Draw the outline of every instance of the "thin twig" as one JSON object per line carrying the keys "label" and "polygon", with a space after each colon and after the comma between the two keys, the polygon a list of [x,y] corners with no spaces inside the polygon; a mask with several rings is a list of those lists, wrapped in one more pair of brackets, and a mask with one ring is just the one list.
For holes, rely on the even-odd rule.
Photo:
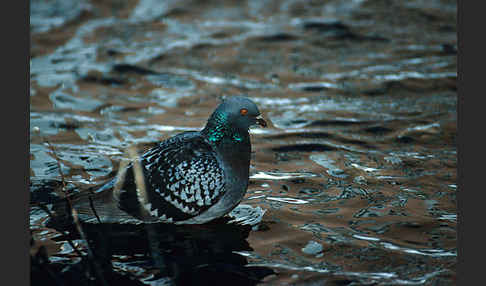
{"label": "thin twig", "polygon": [[97,213],[95,208],[94,205],[91,195],[88,196],[88,197],[90,205],[90,207],[92,210],[95,216],[100,224],[102,223],[100,218]]}
{"label": "thin twig", "polygon": [[136,186],[137,197],[139,202],[141,206],[140,210],[142,214],[145,214],[148,218],[152,217],[152,214],[150,213],[150,209],[146,209],[145,206],[150,203],[145,183],[145,179],[142,167],[136,150],[133,146],[128,148],[128,152],[131,159]]}
{"label": "thin twig", "polygon": [[133,169],[134,173],[135,181],[137,188],[138,197],[142,205],[149,203],[147,194],[146,189],[144,176],[140,162],[138,159],[138,155],[136,149],[133,147],[129,147],[128,150],[129,155],[133,164]]}
{"label": "thin twig", "polygon": [[78,213],[73,207],[72,210],[73,219],[77,228],[78,232],[83,240],[86,241],[87,247],[87,252],[93,267],[92,267],[95,272],[95,274],[100,280],[102,284],[103,285],[107,286],[108,285],[105,280],[102,274],[100,269],[100,265],[97,262],[90,247],[89,247],[87,238],[82,228],[78,218]]}
{"label": "thin twig", "polygon": [[[54,218],[55,216],[44,204],[36,203],[34,204],[38,206],[38,207],[48,214],[49,217]],[[81,253],[81,252],[75,245],[73,241],[69,238],[67,238],[67,241],[77,254],[81,257],[85,256]],[[69,234],[69,232],[64,232],[66,231],[59,230],[60,233],[67,237]]]}
{"label": "thin twig", "polygon": [[40,136],[40,131],[39,134],[39,135],[43,141],[47,144],[48,147],[51,151],[52,155],[53,155],[57,165],[61,179],[62,185],[62,189],[66,194],[66,183],[64,175],[62,171],[60,162],[61,160],[57,155],[57,153],[54,147],[46,138],[41,135]]}
{"label": "thin twig", "polygon": [[[108,285],[105,280],[101,272],[100,273],[100,268],[98,264],[95,259],[90,247],[89,248],[88,241],[86,236],[82,230],[81,225],[78,219],[77,211],[71,207],[71,214],[72,212],[74,222],[78,232],[82,240],[86,241],[86,246],[88,257],[88,261],[92,264],[92,268],[93,268],[98,279],[100,279],[101,283],[106,286]],[[67,238],[67,241],[73,249],[81,258],[85,257],[70,238]],[[46,212],[50,217],[55,217],[52,213],[45,205],[41,204],[37,204],[40,208]],[[67,237],[70,233],[61,230],[60,232]]]}
{"label": "thin twig", "polygon": [[[62,188],[64,193],[65,198],[71,211],[76,228],[81,237],[86,243],[87,252],[88,256],[88,262],[91,262],[97,278],[101,281],[102,285],[107,285],[105,280],[100,271],[99,266],[95,259],[85,234],[84,233],[78,217],[77,211],[73,207],[73,205],[69,195],[66,190],[66,182],[64,176],[61,169],[60,160],[53,145],[45,138],[40,134],[39,128],[35,128],[34,131],[37,131],[42,140],[46,142],[50,149],[56,161],[58,167],[62,182],[63,186]],[[73,249],[77,250],[79,256],[84,257],[71,241],[70,244]]]}
{"label": "thin twig", "polygon": [[[145,206],[150,203],[145,183],[145,178],[143,173],[143,169],[141,165],[140,160],[138,160],[138,155],[135,147],[129,147],[128,152],[132,163],[135,180],[136,185],[137,197],[141,206],[141,211],[146,213],[148,216],[152,216],[150,209],[146,209]],[[145,228],[147,233],[147,237],[149,244],[150,254],[155,264],[163,274],[168,275],[168,269],[163,255],[161,255],[161,250],[159,246],[159,242],[157,238],[157,232],[152,224],[145,224]],[[171,281],[169,285],[173,285],[173,281]]]}
{"label": "thin twig", "polygon": [[113,197],[118,200],[118,199],[120,196],[120,192],[123,186],[125,180],[126,170],[126,166],[129,164],[125,161],[121,161],[117,174],[115,183],[113,187]]}

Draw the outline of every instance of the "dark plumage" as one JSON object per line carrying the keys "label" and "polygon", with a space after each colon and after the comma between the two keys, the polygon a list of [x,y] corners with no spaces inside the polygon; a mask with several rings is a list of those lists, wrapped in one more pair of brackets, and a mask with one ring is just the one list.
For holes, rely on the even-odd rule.
{"label": "dark plumage", "polygon": [[[267,123],[260,116],[257,106],[247,97],[230,97],[222,102],[211,115],[204,129],[197,132],[185,132],[163,141],[140,156],[136,162],[131,162],[123,171],[122,180],[114,179],[102,187],[91,200],[98,215],[102,222],[134,223],[141,222],[165,222],[181,224],[201,224],[223,216],[239,204],[245,193],[248,185],[251,148],[249,127],[258,124],[265,127]],[[86,196],[75,200],[73,204],[81,219],[88,222],[98,221]],[[134,170],[137,166],[141,166],[144,177],[145,192],[136,182]]]}

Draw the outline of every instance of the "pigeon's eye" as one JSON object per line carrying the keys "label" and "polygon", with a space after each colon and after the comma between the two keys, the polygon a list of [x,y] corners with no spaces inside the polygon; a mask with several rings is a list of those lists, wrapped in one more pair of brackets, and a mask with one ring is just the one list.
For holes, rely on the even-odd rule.
{"label": "pigeon's eye", "polygon": [[240,114],[244,116],[245,115],[247,115],[248,111],[247,109],[243,108],[241,109],[240,110]]}

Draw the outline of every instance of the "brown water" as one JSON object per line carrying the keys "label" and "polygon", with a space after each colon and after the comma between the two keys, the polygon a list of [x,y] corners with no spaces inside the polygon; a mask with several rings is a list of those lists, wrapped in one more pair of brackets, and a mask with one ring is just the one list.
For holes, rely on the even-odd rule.
{"label": "brown water", "polygon": [[[354,285],[371,284],[454,285],[456,277],[457,249],[456,169],[457,73],[456,1],[163,1],[47,1],[31,0],[30,127],[31,202],[50,203],[60,196],[62,172],[69,191],[78,192],[98,184],[115,175],[127,147],[135,145],[142,149],[182,131],[201,129],[222,96],[246,94],[256,102],[269,125],[266,129],[252,129],[253,150],[250,186],[243,203],[264,208],[266,212],[258,228],[238,228],[228,225],[201,232],[184,229],[123,230],[108,256],[116,273],[131,277],[140,283],[154,285],[169,283],[157,258],[150,241],[165,241],[159,253],[182,273],[190,268],[195,278],[199,272],[227,283],[238,272],[252,281],[275,285]],[[51,263],[74,265],[80,258],[56,231],[45,226],[47,215],[33,205],[30,218],[35,246],[46,245]],[[61,168],[56,164],[56,157],[46,144],[46,140],[54,146]],[[85,242],[77,238],[76,243],[85,251]],[[202,264],[213,265],[202,272]]]}

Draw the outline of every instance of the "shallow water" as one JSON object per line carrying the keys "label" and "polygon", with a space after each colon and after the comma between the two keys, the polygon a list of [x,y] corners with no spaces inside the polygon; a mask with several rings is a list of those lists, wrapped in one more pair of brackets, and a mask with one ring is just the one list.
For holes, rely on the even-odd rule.
{"label": "shallow water", "polygon": [[[117,273],[130,276],[140,283],[151,285],[169,283],[163,265],[203,278],[216,277],[221,281],[244,277],[246,283],[277,284],[364,284],[455,285],[457,256],[457,156],[456,152],[457,112],[457,70],[456,1],[450,1],[196,1],[91,1],[81,1],[31,1],[30,122],[30,187],[31,198],[30,227],[37,246],[46,245],[50,262],[62,265],[77,263],[79,256],[58,232],[45,226],[47,215],[34,203],[51,203],[62,196],[61,173],[70,192],[78,192],[101,183],[115,175],[121,162],[127,160],[126,147],[135,145],[142,149],[182,131],[201,129],[222,95],[246,94],[256,102],[270,126],[251,130],[253,149],[250,184],[243,203],[267,210],[259,227],[213,226],[206,236],[186,229],[168,229],[174,237],[160,236],[168,230],[120,229],[113,227],[112,251],[108,258]],[[154,238],[165,243],[163,249],[148,247]],[[77,239],[78,246],[85,250],[84,240]],[[200,269],[205,262],[214,268]],[[156,260],[153,253],[165,253]]]}

